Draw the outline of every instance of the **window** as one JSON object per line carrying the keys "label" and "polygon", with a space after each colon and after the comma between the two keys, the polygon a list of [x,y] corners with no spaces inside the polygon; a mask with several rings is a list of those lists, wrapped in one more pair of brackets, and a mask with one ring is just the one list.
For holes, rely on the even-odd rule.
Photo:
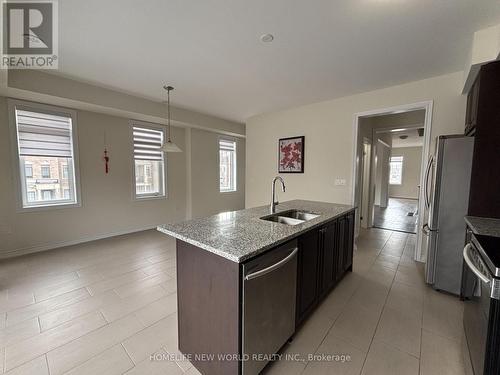
{"label": "window", "polygon": [[27,198],[28,202],[34,202],[36,199],[36,192],[34,191],[28,191],[27,194]]}
{"label": "window", "polygon": [[68,179],[69,174],[68,171],[68,165],[62,165],[62,178],[64,179]]}
{"label": "window", "polygon": [[25,164],[25,177],[28,178],[33,178],[33,166],[30,164]]}
{"label": "window", "polygon": [[42,165],[41,168],[41,177],[44,178],[50,178],[51,175],[50,170],[50,165]]}
{"label": "window", "polygon": [[390,158],[389,184],[394,185],[401,185],[402,183],[403,160],[403,156],[394,156]]}
{"label": "window", "polygon": [[42,195],[42,200],[47,201],[49,201],[55,199],[55,194],[54,190],[43,190],[41,191]]}
{"label": "window", "polygon": [[220,192],[231,192],[237,190],[236,181],[236,142],[228,140],[220,139],[219,142],[219,160],[220,182]]}
{"label": "window", "polygon": [[164,154],[160,149],[163,143],[164,136],[164,132],[158,128],[138,126],[133,126],[134,162],[135,188],[135,194],[136,198],[158,197],[165,197],[165,192]]}
{"label": "window", "polygon": [[[18,166],[15,168],[20,171],[19,176],[19,182],[21,194],[21,208],[30,208],[67,205],[77,205],[78,203],[75,151],[76,142],[75,117],[74,112],[34,103],[30,103],[13,100],[9,102],[9,107],[13,114],[12,124],[17,145]],[[67,179],[63,181],[59,179],[64,172],[62,168],[63,164],[67,166]],[[65,188],[70,193],[65,193]]]}

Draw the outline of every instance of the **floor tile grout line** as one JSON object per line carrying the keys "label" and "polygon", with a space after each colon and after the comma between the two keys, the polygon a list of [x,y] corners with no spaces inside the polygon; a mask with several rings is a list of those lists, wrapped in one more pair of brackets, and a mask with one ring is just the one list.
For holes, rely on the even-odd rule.
{"label": "floor tile grout line", "polygon": [[85,289],[85,287],[84,287],[77,288],[79,289],[69,291],[42,301],[36,302],[31,304],[16,308],[11,310],[5,311],[7,313],[12,313],[18,310],[23,309],[30,306],[37,304],[43,303],[50,300],[51,299],[61,297],[65,295],[66,294],[72,293],[76,291],[81,289]]}
{"label": "floor tile grout line", "polygon": [[51,372],[48,361],[47,353],[45,353],[44,356],[47,368],[48,374],[50,375],[51,373]]}
{"label": "floor tile grout line", "polygon": [[[89,334],[107,326],[109,323],[108,324],[104,318],[104,320],[105,324],[94,329],[82,335],[56,347],[42,354],[46,356],[49,353],[57,349],[83,337]],[[11,369],[8,370],[11,371],[39,357],[35,357],[28,360],[16,366]],[[81,317],[88,315],[89,315],[96,312],[97,311],[93,311],[86,314]],[[6,361],[4,361],[4,367],[6,367]],[[47,330],[48,331],[43,331],[45,332],[49,331]],[[34,336],[30,337],[33,338]]]}
{"label": "floor tile grout line", "polygon": [[424,327],[422,327],[422,331],[439,337],[450,341],[453,341],[458,344],[462,344],[461,338],[446,336],[442,334],[434,332]]}
{"label": "floor tile grout line", "polygon": [[[384,313],[388,298],[394,282],[396,276],[397,270],[396,270],[392,279],[390,287],[388,292],[385,298],[383,307],[378,320],[372,337],[364,360],[361,369],[360,374],[362,373],[365,366],[371,348],[376,334],[382,318],[383,313]],[[398,264],[398,270],[399,268],[399,262]],[[387,244],[388,239],[385,243]],[[390,237],[392,237],[392,232]],[[405,239],[405,245],[406,243],[406,239]]]}
{"label": "floor tile grout line", "polygon": [[[107,350],[115,346],[121,344],[127,353],[130,358],[130,355],[125,347],[123,343],[131,337],[140,333],[157,323],[161,320],[165,319],[170,316],[177,313],[176,311],[167,315],[166,315],[159,320],[148,326],[145,325],[140,319],[136,317],[139,321],[145,327],[135,332],[129,336],[127,336],[124,340],[119,343],[113,345],[103,350]],[[133,312],[121,318],[110,323],[108,323],[90,332],[86,333],[86,334],[68,342],[65,344],[58,347],[59,348],[81,338],[90,334],[113,323],[119,321],[117,320],[123,319],[131,315],[135,315],[135,312]],[[96,357],[102,353],[97,353],[99,354],[94,355],[89,358],[84,362],[67,370],[69,371],[92,359]],[[54,348],[46,353],[47,354],[56,349],[58,349]],[[136,365],[133,359],[134,367]]]}
{"label": "floor tile grout line", "polygon": [[[86,313],[75,317],[75,318],[68,320],[56,325],[52,326],[49,328],[42,331],[42,328],[40,320],[40,316],[56,312],[61,309],[64,309],[71,306],[84,301],[89,298],[93,298],[97,295],[90,296],[82,300],[75,302],[71,304],[56,308],[56,309],[45,312],[36,316],[38,320],[39,328],[40,332],[38,333],[40,334],[54,328],[61,326],[61,325],[72,321],[88,314],[95,311],[100,311],[101,307],[109,306],[105,303],[104,305]],[[174,294],[176,292],[168,293],[159,283],[149,287],[159,286],[166,294],[161,296],[157,299],[147,304],[140,307],[136,310],[131,312],[135,312],[140,309],[146,307],[164,297],[168,295]],[[123,298],[118,295],[114,289],[108,290],[103,293],[114,291],[116,294],[122,301],[133,296],[138,294],[142,292],[142,291],[134,293],[129,296]],[[18,322],[11,326],[5,328],[13,327],[19,324],[24,323],[33,318],[31,318]],[[105,317],[103,318],[107,321]],[[82,289],[84,288],[79,288]]]}
{"label": "floor tile grout line", "polygon": [[[317,351],[321,346],[326,339],[326,338],[330,333],[333,327],[337,321],[344,311],[345,308],[353,297],[357,291],[361,286],[361,282],[358,283],[358,284],[351,295],[347,298],[346,302],[337,316],[333,321],[326,334],[323,338],[321,342],[316,349],[314,353],[316,355]],[[305,366],[302,372],[300,373],[303,373],[306,369],[310,362],[307,361]],[[336,289],[333,289],[330,293],[334,291]],[[345,341],[344,339],[340,338],[341,339]],[[342,282],[343,278],[342,280],[339,282]],[[336,337],[338,336],[333,335]],[[345,274],[344,277],[345,279]]]}
{"label": "floor tile grout line", "polygon": [[[92,356],[85,361],[76,366],[71,368],[66,371],[67,372],[94,358],[101,354],[104,351],[109,349],[114,346],[121,344],[124,348],[130,358],[130,356],[123,344],[124,341],[137,334],[152,326],[152,325],[158,323],[156,322],[139,330],[128,336],[122,341],[104,349],[104,350],[97,354]],[[95,329],[79,337],[69,341],[64,344],[52,349],[44,354],[46,356],[51,352],[68,344],[84,337],[90,334],[95,332],[100,329],[104,328],[115,322],[119,320],[127,317],[130,315],[135,315],[135,312],[133,312],[113,322],[108,323],[104,317],[106,324]],[[167,315],[160,320],[164,319],[168,317],[173,314],[177,314],[174,312]],[[139,320],[142,325],[145,323]],[[135,364],[131,357],[132,362]],[[18,367],[20,366],[16,366],[16,368]]]}
{"label": "floor tile grout line", "polygon": [[128,352],[126,348],[123,343],[123,342],[118,343],[120,344],[116,344],[121,346],[125,352],[127,356],[130,360],[133,365],[130,369],[126,370],[125,372],[129,371],[131,369],[136,367],[136,365],[132,358]]}

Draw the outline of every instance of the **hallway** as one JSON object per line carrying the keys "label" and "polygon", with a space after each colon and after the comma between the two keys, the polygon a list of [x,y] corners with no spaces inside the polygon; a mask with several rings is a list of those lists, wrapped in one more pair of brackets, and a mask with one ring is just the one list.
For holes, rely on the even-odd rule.
{"label": "hallway", "polygon": [[[378,206],[374,206],[374,217],[373,226],[377,228],[399,231],[410,233],[416,233],[417,227],[417,220],[418,216],[414,214],[417,212],[418,204],[418,200],[413,199],[395,198],[389,198],[388,205],[385,209]],[[409,213],[413,213],[413,215],[408,215]]]}

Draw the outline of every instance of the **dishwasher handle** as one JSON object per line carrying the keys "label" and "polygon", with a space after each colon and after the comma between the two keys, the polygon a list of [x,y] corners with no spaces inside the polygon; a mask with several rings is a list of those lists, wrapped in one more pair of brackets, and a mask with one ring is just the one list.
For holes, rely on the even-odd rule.
{"label": "dishwasher handle", "polygon": [[245,276],[245,280],[251,280],[267,274],[279,268],[290,261],[296,254],[298,252],[298,248],[294,248],[294,249],[289,255],[278,262],[270,266],[258,271],[249,274]]}

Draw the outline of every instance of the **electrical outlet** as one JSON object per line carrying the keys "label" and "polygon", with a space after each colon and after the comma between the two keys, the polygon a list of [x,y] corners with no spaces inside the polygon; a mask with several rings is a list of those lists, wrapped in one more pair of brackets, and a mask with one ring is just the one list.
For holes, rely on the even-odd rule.
{"label": "electrical outlet", "polygon": [[346,184],[346,179],[340,178],[336,178],[334,184],[336,186],[345,186]]}

